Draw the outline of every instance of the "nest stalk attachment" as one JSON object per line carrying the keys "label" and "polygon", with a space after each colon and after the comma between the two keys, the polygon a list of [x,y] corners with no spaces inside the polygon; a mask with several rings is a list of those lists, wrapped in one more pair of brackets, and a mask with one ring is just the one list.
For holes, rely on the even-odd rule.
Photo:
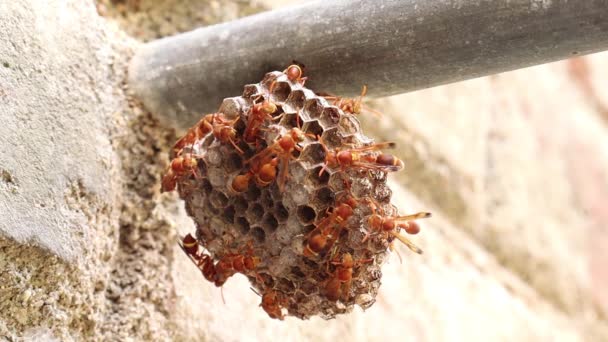
{"label": "nest stalk attachment", "polygon": [[239,93],[242,85],[258,80],[268,71],[278,69],[293,60],[304,63],[311,87],[319,90],[349,96],[357,95],[363,84],[368,84],[370,96],[386,96],[463,80],[604,50],[608,48],[608,0],[571,1],[517,0],[389,0],[367,1],[337,0],[309,2],[303,5],[272,11],[162,39],[146,44],[135,54],[130,66],[130,86],[149,110],[159,114],[175,127],[186,127],[194,123],[201,113],[213,111],[223,98]]}

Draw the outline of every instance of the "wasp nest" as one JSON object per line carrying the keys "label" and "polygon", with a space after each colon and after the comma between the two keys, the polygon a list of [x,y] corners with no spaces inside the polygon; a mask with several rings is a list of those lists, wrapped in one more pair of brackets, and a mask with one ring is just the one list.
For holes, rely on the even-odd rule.
{"label": "wasp nest", "polygon": [[219,286],[237,272],[246,275],[262,299],[261,305],[271,318],[283,319],[285,314],[304,319],[316,314],[328,320],[338,314],[350,312],[355,304],[366,310],[374,303],[381,281],[381,267],[393,240],[398,239],[416,252],[422,252],[398,231],[414,234],[420,229],[413,220],[430,216],[427,212],[397,217],[397,210],[390,202],[392,192],[386,183],[388,172],[401,170],[403,163],[393,155],[382,153],[381,149],[394,147],[392,143],[376,144],[362,133],[356,114],[361,113],[361,98],[347,99],[331,96],[321,96],[304,87],[301,67],[293,64],[283,72],[269,72],[260,83],[247,85],[242,96],[225,99],[217,113],[206,115],[175,144],[171,163],[162,183],[164,191],[177,189],[197,227],[195,236],[189,234],[180,241],[182,247],[208,280]]}

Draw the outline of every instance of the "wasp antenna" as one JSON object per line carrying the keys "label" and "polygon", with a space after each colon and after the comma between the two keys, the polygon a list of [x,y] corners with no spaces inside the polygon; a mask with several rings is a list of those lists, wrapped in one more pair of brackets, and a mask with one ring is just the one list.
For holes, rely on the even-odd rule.
{"label": "wasp antenna", "polygon": [[394,243],[391,243],[389,246],[389,248],[391,251],[396,253],[399,259],[400,263],[400,264],[404,264],[403,263],[402,257],[397,248],[395,248]]}
{"label": "wasp antenna", "polygon": [[224,305],[226,305],[225,296],[224,298],[223,289],[223,285],[220,289],[221,294],[221,298]]}
{"label": "wasp antenna", "polygon": [[[249,288],[257,295],[261,297],[263,296],[252,287]],[[261,307],[261,304],[260,305]]]}
{"label": "wasp antenna", "polygon": [[396,220],[401,221],[412,221],[431,217],[431,213],[427,212],[419,212],[414,214],[402,216],[397,217]]}
{"label": "wasp antenna", "polygon": [[412,251],[418,254],[423,254],[423,251],[418,247],[410,241],[410,240],[394,231],[392,231],[389,233],[398,239],[398,240],[404,244]]}

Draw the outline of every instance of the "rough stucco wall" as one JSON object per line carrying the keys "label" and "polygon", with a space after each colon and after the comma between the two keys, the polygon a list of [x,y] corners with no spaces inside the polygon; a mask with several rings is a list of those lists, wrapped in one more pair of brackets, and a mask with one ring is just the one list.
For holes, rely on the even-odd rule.
{"label": "rough stucco wall", "polygon": [[249,290],[245,279],[236,277],[224,286],[225,305],[218,289],[205,281],[175,244],[176,234],[194,230],[174,194],[159,195],[159,176],[166,165],[168,147],[175,136],[124,91],[125,66],[137,44],[125,32],[139,39],[148,39],[251,13],[261,6],[242,1],[135,1],[15,1],[0,3],[0,92],[0,147],[0,338],[34,340],[251,340],[290,339],[415,340],[600,340],[608,338],[608,329],[597,307],[608,303],[601,289],[607,286],[606,262],[607,186],[606,104],[599,70],[605,70],[606,54],[489,77],[378,101],[386,115],[379,121],[375,116],[363,117],[371,130],[380,121],[377,136],[399,140],[407,171],[394,179],[408,186],[415,196],[395,184],[394,199],[403,212],[434,208],[435,217],[423,224],[424,232],[416,240],[427,253],[417,257],[402,249],[403,265],[395,255],[385,267],[379,302],[366,312],[358,311],[333,321],[288,319],[284,322],[271,321],[259,307],[259,297]]}
{"label": "rough stucco wall", "polygon": [[17,1],[0,5],[3,36],[2,63],[2,87],[6,101],[2,103],[2,114],[8,125],[2,125],[2,152],[3,184],[2,199],[0,291],[0,336],[9,337],[48,334],[62,340],[114,339],[131,337],[167,339],[176,334],[170,314],[173,287],[168,276],[174,237],[168,223],[155,213],[158,194],[158,176],[165,164],[161,149],[167,145],[166,132],[147,114],[128,102],[122,86],[130,50],[138,44],[117,31],[109,29],[107,23],[97,15],[93,2],[73,1]]}
{"label": "rough stucco wall", "polygon": [[[113,93],[111,78],[111,47],[100,30],[82,31],[72,40],[79,27],[94,27],[86,21],[102,22],[92,15],[80,15],[78,7],[69,3],[3,2],[0,8],[0,22],[2,33],[2,64],[1,75],[3,94],[3,123],[0,129],[0,141],[3,147],[0,157],[3,179],[3,190],[0,194],[4,206],[0,231],[20,242],[31,241],[54,251],[62,258],[72,260],[83,254],[85,247],[82,242],[92,227],[86,215],[78,207],[80,201],[90,201],[95,212],[92,216],[108,217],[113,184],[111,174],[106,171],[115,163],[108,134],[110,128],[108,120],[112,108],[118,108],[118,102]],[[85,198],[77,198],[82,188],[87,188]]]}
{"label": "rough stucco wall", "polygon": [[203,25],[210,25],[231,20],[256,13],[267,8],[263,2],[244,0],[207,0],[203,1],[187,0],[168,0],[164,1],[154,0],[99,0],[96,5],[101,16],[107,17],[119,24],[121,28],[131,36],[142,41],[148,41],[194,29]]}
{"label": "rough stucco wall", "polygon": [[109,257],[116,234],[117,211],[114,204],[120,179],[115,173],[117,160],[112,150],[109,132],[111,128],[110,115],[119,105],[120,94],[112,67],[114,52],[107,33],[93,27],[102,25],[102,21],[94,14],[92,3],[11,1],[0,4],[0,61],[1,116],[0,137],[0,166],[2,174],[0,185],[0,321],[0,336],[15,336],[33,328],[55,327],[59,331],[74,331],[79,336],[92,336],[103,301],[103,284],[107,275],[107,266],[103,261]]}

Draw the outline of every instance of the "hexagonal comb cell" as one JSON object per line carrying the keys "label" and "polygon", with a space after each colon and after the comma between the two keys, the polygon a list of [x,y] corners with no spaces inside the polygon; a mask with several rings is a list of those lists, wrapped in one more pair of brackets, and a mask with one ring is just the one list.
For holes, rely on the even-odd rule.
{"label": "hexagonal comb cell", "polygon": [[325,165],[321,165],[314,168],[313,168],[311,173],[310,174],[309,178],[312,183],[318,186],[324,185],[329,183],[328,182],[330,177],[330,173],[325,169]]}
{"label": "hexagonal comb cell", "polygon": [[[194,170],[176,162],[163,178],[163,189],[168,192],[172,183],[186,203],[186,211],[196,223],[198,243],[208,251],[211,262],[206,267],[229,279],[236,271],[217,266],[220,258],[248,261],[241,271],[250,281],[252,287],[263,297],[262,307],[271,317],[280,319],[285,315],[306,318],[316,315],[328,319],[351,311],[355,304],[366,308],[373,303],[380,284],[380,265],[394,236],[379,227],[378,220],[369,218],[374,213],[390,218],[398,213],[390,203],[391,191],[386,184],[386,161],[375,161],[377,151],[353,150],[370,144],[371,140],[362,134],[357,118],[332,105],[302,85],[302,67],[292,65],[283,72],[269,72],[260,83],[245,86],[242,96],[225,99],[218,113],[205,119],[211,126],[210,131],[202,135],[198,125],[189,131],[187,146],[176,150],[175,157],[196,156],[198,168]],[[336,154],[342,151],[351,155],[356,163],[339,164]],[[202,254],[192,252],[189,256],[200,267]],[[363,238],[368,231],[372,233],[364,243]]]}
{"label": "hexagonal comb cell", "polygon": [[304,225],[308,224],[313,222],[316,216],[316,214],[315,210],[311,207],[306,205],[302,205],[297,208],[297,215],[301,223]]}
{"label": "hexagonal comb cell", "polygon": [[261,195],[261,189],[257,187],[254,186],[250,186],[247,191],[245,195],[248,201],[256,201]]}
{"label": "hexagonal comb cell", "polygon": [[277,229],[279,224],[277,220],[272,213],[267,213],[264,218],[262,224],[263,229],[268,232],[272,232]]}
{"label": "hexagonal comb cell", "polygon": [[229,174],[236,171],[242,169],[242,166],[243,160],[242,156],[237,153],[233,153],[228,156],[226,163],[226,170]]}
{"label": "hexagonal comb cell", "polygon": [[291,109],[292,111],[296,111],[296,112],[303,108],[305,99],[305,95],[303,91],[301,90],[294,90],[294,91],[290,93],[286,101],[285,100],[285,105]]}
{"label": "hexagonal comb cell", "polygon": [[244,213],[247,209],[249,205],[248,202],[245,198],[241,197],[235,197],[234,200],[233,204],[235,209],[235,212],[244,214]]}
{"label": "hexagonal comb cell", "polygon": [[320,120],[323,124],[323,126],[328,127],[334,126],[335,125],[339,123],[340,119],[341,116],[340,111],[337,107],[328,107],[323,110]]}
{"label": "hexagonal comb cell", "polygon": [[311,135],[315,137],[320,135],[323,134],[323,128],[316,119],[308,122],[303,125],[302,130],[306,133]]}
{"label": "hexagonal comb cell", "polygon": [[319,207],[331,205],[335,199],[335,193],[328,187],[324,187],[317,190],[317,191],[315,195],[315,205]]}
{"label": "hexagonal comb cell", "polygon": [[264,207],[260,204],[256,203],[251,206],[247,212],[248,216],[249,219],[254,222],[257,222],[262,219],[263,215],[264,215],[265,211]]}
{"label": "hexagonal comb cell", "polygon": [[232,119],[237,117],[239,114],[241,110],[242,106],[239,100],[239,98],[227,98],[225,99],[224,99],[218,111],[219,112],[223,113],[227,116]]}
{"label": "hexagonal comb cell", "polygon": [[333,191],[338,192],[346,190],[347,187],[346,184],[350,184],[352,183],[349,178],[347,174],[343,172],[334,172],[336,173],[332,173],[329,177],[328,184]]}
{"label": "hexagonal comb cell", "polygon": [[214,207],[219,209],[220,208],[225,208],[228,202],[228,197],[223,193],[216,190],[211,191],[210,200],[210,204]]}
{"label": "hexagonal comb cell", "polygon": [[314,119],[319,118],[324,109],[320,99],[318,98],[312,98],[314,99],[307,100],[305,103],[304,110],[311,119]]}
{"label": "hexagonal comb cell", "polygon": [[273,72],[271,72],[267,73],[259,84],[261,86],[267,89],[276,81],[279,79],[287,80],[284,74],[280,72],[276,71]]}
{"label": "hexagonal comb cell", "polygon": [[287,98],[291,92],[291,86],[286,82],[277,82],[273,85],[272,94],[271,96],[273,101],[278,102],[284,102]]}
{"label": "hexagonal comb cell", "polygon": [[288,113],[284,114],[279,123],[281,125],[285,127],[291,129],[289,128],[299,127],[300,124],[301,126],[301,119],[297,113]]}
{"label": "hexagonal comb cell", "polygon": [[346,135],[356,134],[360,129],[360,125],[359,121],[355,117],[351,115],[346,115],[348,116],[343,116],[339,118],[339,125],[342,130],[343,134]]}
{"label": "hexagonal comb cell", "polygon": [[199,185],[198,187],[203,193],[207,193],[211,192],[213,188],[210,182],[206,179],[202,179],[199,181]]}
{"label": "hexagonal comb cell", "polygon": [[240,231],[242,235],[245,235],[249,233],[250,229],[250,225],[248,220],[244,217],[238,217],[235,222],[235,224],[236,228]]}
{"label": "hexagonal comb cell", "polygon": [[309,164],[310,165],[321,163],[325,161],[325,151],[320,143],[313,143],[307,145],[303,150],[300,156],[300,160]]}
{"label": "hexagonal comb cell", "polygon": [[224,209],[222,217],[223,217],[226,222],[231,223],[234,221],[235,211],[235,210],[234,206],[229,206]]}
{"label": "hexagonal comb cell", "polygon": [[344,146],[342,140],[342,136],[337,128],[333,128],[331,129],[325,130],[321,136],[323,142],[326,146],[329,149],[333,149],[338,148]]}
{"label": "hexagonal comb cell", "polygon": [[255,84],[245,85],[244,90],[242,96],[243,98],[247,99],[258,96],[258,95],[262,94],[262,89],[259,85]]}
{"label": "hexagonal comb cell", "polygon": [[264,242],[266,237],[266,233],[264,231],[261,227],[255,227],[251,229],[251,235],[258,243],[262,243]]}
{"label": "hexagonal comb cell", "polygon": [[271,192],[265,189],[266,190],[262,192],[261,197],[259,203],[267,210],[272,208],[274,204],[274,201],[272,197]]}
{"label": "hexagonal comb cell", "polygon": [[289,216],[289,211],[280,203],[275,203],[274,213],[279,222],[283,222],[286,221]]}
{"label": "hexagonal comb cell", "polygon": [[277,288],[281,289],[283,292],[288,293],[293,293],[295,290],[295,286],[291,280],[285,278],[281,278],[278,283],[277,286]]}

